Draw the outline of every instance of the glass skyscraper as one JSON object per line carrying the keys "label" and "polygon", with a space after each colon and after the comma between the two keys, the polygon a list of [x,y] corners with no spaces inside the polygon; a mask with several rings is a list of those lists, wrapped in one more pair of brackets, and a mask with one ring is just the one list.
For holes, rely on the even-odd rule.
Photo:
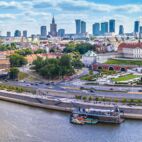
{"label": "glass skyscraper", "polygon": [[14,34],[14,37],[21,37],[21,31],[20,30],[16,30]]}
{"label": "glass skyscraper", "polygon": [[58,32],[58,36],[60,37],[64,37],[65,35],[65,29],[59,29]]}
{"label": "glass skyscraper", "polygon": [[23,37],[27,38],[28,35],[26,34],[28,34],[26,30],[24,30],[23,33]]}
{"label": "glass skyscraper", "polygon": [[47,36],[47,31],[46,26],[41,26],[41,38],[46,38]]}
{"label": "glass skyscraper", "polygon": [[104,35],[106,33],[108,33],[108,22],[104,22],[102,23],[101,24],[101,34]]}
{"label": "glass skyscraper", "polygon": [[95,36],[99,36],[100,34],[100,23],[94,23],[93,26],[93,35]]}
{"label": "glass skyscraper", "polygon": [[112,19],[110,20],[109,21],[109,32],[111,33],[115,33],[115,21],[116,20]]}
{"label": "glass skyscraper", "polygon": [[124,29],[123,25],[120,25],[119,28],[119,35],[123,35],[124,33]]}
{"label": "glass skyscraper", "polygon": [[140,22],[139,21],[135,21],[134,24],[134,33],[138,33],[139,32]]}
{"label": "glass skyscraper", "polygon": [[81,19],[77,19],[75,20],[76,24],[76,34],[82,34],[86,33],[86,22],[79,20]]}
{"label": "glass skyscraper", "polygon": [[81,22],[81,32],[82,34],[86,33],[86,22],[82,21]]}

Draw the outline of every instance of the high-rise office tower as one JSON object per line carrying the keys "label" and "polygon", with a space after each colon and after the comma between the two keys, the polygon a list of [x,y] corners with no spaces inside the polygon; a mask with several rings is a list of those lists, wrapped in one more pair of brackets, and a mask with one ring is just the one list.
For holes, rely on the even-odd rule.
{"label": "high-rise office tower", "polygon": [[134,33],[138,33],[139,31],[140,22],[139,21],[135,21],[134,24]]}
{"label": "high-rise office tower", "polygon": [[82,34],[86,33],[86,22],[84,21],[79,20],[81,19],[77,19],[75,20],[76,24],[76,34]]}
{"label": "high-rise office tower", "polygon": [[123,25],[120,25],[119,28],[119,35],[123,35],[124,33],[124,29]]}
{"label": "high-rise office tower", "polygon": [[109,32],[111,33],[115,33],[115,21],[116,20],[112,19],[110,20],[109,21]]}
{"label": "high-rise office tower", "polygon": [[40,37],[42,38],[46,38],[47,36],[47,30],[46,26],[41,26],[41,32]]}
{"label": "high-rise office tower", "polygon": [[95,36],[99,36],[100,34],[100,23],[94,23],[93,26],[93,35]]}
{"label": "high-rise office tower", "polygon": [[25,31],[24,29],[23,33],[23,37],[27,38],[28,35],[26,34],[28,34],[26,29]]}
{"label": "high-rise office tower", "polygon": [[105,23],[101,23],[101,34],[104,35],[106,33],[108,33],[108,22],[103,22]]}
{"label": "high-rise office tower", "polygon": [[65,29],[59,29],[58,32],[58,36],[60,37],[64,37],[65,33]]}
{"label": "high-rise office tower", "polygon": [[142,35],[142,26],[140,26],[140,32]]}
{"label": "high-rise office tower", "polygon": [[7,37],[11,37],[11,32],[8,31],[7,33]]}
{"label": "high-rise office tower", "polygon": [[21,31],[20,30],[16,30],[14,34],[14,37],[21,37]]}
{"label": "high-rise office tower", "polygon": [[76,21],[75,19],[76,25],[76,34],[81,34],[81,21],[82,20],[78,19]]}
{"label": "high-rise office tower", "polygon": [[57,23],[56,25],[54,17],[53,15],[52,22],[50,25],[50,35],[54,37],[58,36],[57,35]]}
{"label": "high-rise office tower", "polygon": [[85,34],[86,32],[86,22],[82,21],[81,22],[81,34]]}

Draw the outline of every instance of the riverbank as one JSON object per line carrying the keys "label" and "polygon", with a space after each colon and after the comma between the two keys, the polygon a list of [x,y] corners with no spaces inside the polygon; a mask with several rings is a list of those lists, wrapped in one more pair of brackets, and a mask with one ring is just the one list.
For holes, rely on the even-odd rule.
{"label": "riverbank", "polygon": [[[27,105],[32,107],[36,107],[44,109],[48,109],[57,111],[61,111],[70,113],[73,109],[73,108],[78,107],[84,107],[88,108],[89,107],[93,107],[101,109],[110,109],[114,107],[114,105],[102,104],[100,103],[96,104],[84,102],[72,100],[68,99],[69,100],[65,100],[65,98],[59,99],[52,98],[51,95],[49,98],[45,97],[40,97],[35,95],[27,94],[20,94],[12,92],[2,91],[0,91],[0,100],[5,101],[6,101],[23,105]],[[120,110],[124,111],[124,113],[122,113],[122,117],[126,118],[127,119],[137,119],[142,120],[142,107],[138,106],[129,106],[121,105],[123,106],[119,106]]]}

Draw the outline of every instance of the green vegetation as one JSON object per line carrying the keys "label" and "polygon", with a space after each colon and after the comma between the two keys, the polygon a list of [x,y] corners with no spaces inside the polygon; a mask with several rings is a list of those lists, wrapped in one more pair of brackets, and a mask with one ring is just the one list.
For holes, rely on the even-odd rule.
{"label": "green vegetation", "polygon": [[34,55],[35,54],[47,53],[45,49],[36,49],[38,50],[34,51]]}
{"label": "green vegetation", "polygon": [[20,55],[25,56],[33,54],[37,54],[46,53],[46,50],[44,49],[38,49],[35,51],[33,51],[33,50],[29,48],[24,48],[26,49],[17,50],[16,53]]}
{"label": "green vegetation", "polygon": [[20,93],[25,92],[29,92],[31,91],[27,89],[22,87],[11,86],[6,84],[7,85],[1,84],[0,85],[0,90],[14,91],[15,92]]}
{"label": "green vegetation", "polygon": [[126,81],[140,77],[139,75],[128,74],[128,75],[121,76],[117,78],[116,78],[111,79],[115,82],[121,82]]}
{"label": "green vegetation", "polygon": [[0,51],[5,51],[12,50],[16,50],[17,48],[15,43],[11,43],[10,45],[6,44],[8,45],[0,44]]}
{"label": "green vegetation", "polygon": [[33,64],[34,67],[33,68],[38,74],[48,79],[56,79],[61,77],[63,78],[65,76],[69,76],[73,74],[74,72],[74,68],[72,66],[71,59],[68,55],[64,55],[59,59],[47,59],[43,60],[42,58],[38,57],[37,60],[34,61]]}
{"label": "green vegetation", "polygon": [[28,48],[24,48],[26,49],[17,50],[16,53],[17,54],[24,56],[31,55],[32,53],[32,49]]}
{"label": "green vegetation", "polygon": [[10,70],[9,74],[10,78],[10,79],[14,80],[12,79],[17,79],[18,77],[19,72],[18,68],[14,67],[13,66]]}
{"label": "green vegetation", "polygon": [[18,54],[14,54],[9,56],[10,60],[11,67],[20,67],[27,64],[27,60],[24,58],[24,56]]}
{"label": "green vegetation", "polygon": [[112,75],[116,74],[116,71],[112,70],[106,70],[102,69],[104,70],[100,70],[100,74],[103,75]]}
{"label": "green vegetation", "polygon": [[111,59],[109,60],[104,64],[111,64],[124,65],[135,65],[142,66],[142,61],[138,60],[119,60],[115,59]]}
{"label": "green vegetation", "polygon": [[18,80],[22,80],[28,77],[28,74],[27,74],[23,72],[19,72],[18,75]]}
{"label": "green vegetation", "polygon": [[91,44],[87,43],[76,44],[72,42],[71,42],[65,46],[67,47],[62,51],[65,53],[70,53],[76,51],[74,52],[78,52],[82,55],[89,51],[89,50],[93,50],[93,46]]}

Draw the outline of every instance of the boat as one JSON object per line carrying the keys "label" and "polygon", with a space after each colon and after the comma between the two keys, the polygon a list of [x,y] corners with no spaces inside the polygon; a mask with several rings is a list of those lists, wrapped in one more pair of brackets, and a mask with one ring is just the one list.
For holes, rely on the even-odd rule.
{"label": "boat", "polygon": [[85,124],[90,124],[94,125],[92,124],[103,123],[110,123],[119,124],[123,122],[125,120],[121,117],[120,113],[121,115],[119,108],[115,106],[114,108],[109,110],[100,109],[88,108],[90,109],[78,108],[73,110],[70,116],[70,122],[74,124],[84,125]]}

